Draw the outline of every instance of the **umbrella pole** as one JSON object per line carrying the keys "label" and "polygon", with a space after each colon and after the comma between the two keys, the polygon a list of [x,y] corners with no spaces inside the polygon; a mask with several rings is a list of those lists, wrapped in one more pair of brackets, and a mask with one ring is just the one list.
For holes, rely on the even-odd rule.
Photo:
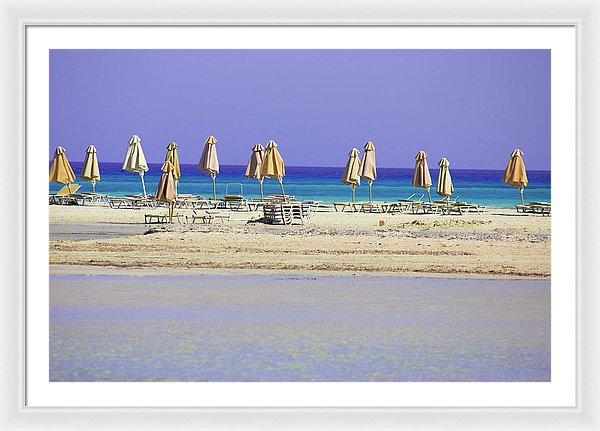
{"label": "umbrella pole", "polygon": [[431,202],[430,187],[427,187],[428,201],[430,204]]}
{"label": "umbrella pole", "polygon": [[519,186],[519,188],[521,200],[522,205],[524,205],[523,186]]}
{"label": "umbrella pole", "polygon": [[177,196],[178,190],[178,180],[175,180],[175,193]]}
{"label": "umbrella pole", "polygon": [[263,178],[259,178],[261,179],[258,179],[259,183],[260,193],[261,199],[263,199]]}
{"label": "umbrella pole", "polygon": [[370,180],[368,181],[369,187],[369,202],[372,203],[372,180]]}
{"label": "umbrella pole", "polygon": [[173,213],[174,203],[172,202],[170,203],[169,204],[169,216],[170,224],[174,223],[173,222]]}
{"label": "umbrella pole", "polygon": [[285,196],[285,194],[283,185],[282,181],[282,177],[278,177],[279,182],[281,187],[282,195],[284,198]]}
{"label": "umbrella pole", "polygon": [[351,185],[352,189],[352,202],[354,202],[355,198],[355,189],[356,185],[354,184]]}
{"label": "umbrella pole", "polygon": [[92,192],[95,193],[95,188],[96,180],[92,179]]}
{"label": "umbrella pole", "polygon": [[147,196],[145,185],[144,179],[144,175],[143,171],[140,171],[139,174],[141,179],[143,190],[143,194],[145,199]]}
{"label": "umbrella pole", "polygon": [[67,188],[69,192],[69,194],[71,194],[70,183],[69,181],[67,184]]}
{"label": "umbrella pole", "polygon": [[213,197],[215,201],[216,199],[216,175],[215,173],[211,173],[211,175],[213,183]]}

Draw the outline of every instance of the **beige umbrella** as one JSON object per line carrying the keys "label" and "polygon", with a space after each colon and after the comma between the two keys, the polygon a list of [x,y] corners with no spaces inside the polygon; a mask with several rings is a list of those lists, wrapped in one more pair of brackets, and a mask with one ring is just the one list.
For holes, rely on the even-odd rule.
{"label": "beige umbrella", "polygon": [[503,176],[502,181],[511,185],[519,188],[522,204],[524,204],[524,200],[523,195],[524,187],[528,185],[528,180],[525,167],[522,156],[524,153],[520,149],[516,149],[512,152],[510,160]]}
{"label": "beige umbrella", "polygon": [[277,149],[277,144],[273,140],[269,140],[266,146],[266,150],[264,155],[262,167],[262,177],[274,178],[278,179],[281,187],[282,195],[285,195],[282,179],[285,174],[284,160]]}
{"label": "beige umbrella", "polygon": [[213,197],[216,201],[216,175],[219,171],[219,164],[216,149],[216,145],[217,141],[214,136],[210,136],[206,139],[205,144],[198,166],[200,169],[209,174],[210,174],[213,182]]}
{"label": "beige umbrella", "polygon": [[245,176],[249,178],[254,178],[259,181],[260,193],[262,199],[263,197],[263,187],[262,167],[264,155],[264,149],[262,145],[257,143],[252,149],[252,154],[248,162],[245,173]]}
{"label": "beige umbrella", "polygon": [[134,135],[129,139],[127,153],[123,164],[122,169],[132,173],[138,173],[140,176],[142,184],[144,197],[147,197],[144,179],[144,173],[149,169],[141,145],[141,140],[138,135]]}
{"label": "beige umbrella", "polygon": [[427,191],[428,197],[428,201],[431,202],[430,188],[432,184],[432,182],[426,158],[427,158],[427,154],[423,151],[419,151],[415,157],[416,161],[414,174],[412,182],[412,187],[425,188]]}
{"label": "beige umbrella", "polygon": [[440,168],[438,178],[437,188],[436,190],[437,194],[444,197],[447,202],[454,191],[454,189],[449,169],[450,162],[446,158],[442,158],[438,163]]}
{"label": "beige umbrella", "polygon": [[364,147],[365,152],[364,153],[362,162],[360,166],[360,176],[364,179],[368,180],[370,202],[372,202],[372,181],[376,180],[377,174],[376,169],[375,148],[373,143],[370,140]]}
{"label": "beige umbrella", "polygon": [[97,181],[100,181],[100,174],[96,152],[96,148],[91,144],[87,149],[85,159],[83,165],[82,171],[80,177],[84,180],[91,181],[92,187],[92,192],[95,192],[95,186]]}
{"label": "beige umbrella", "polygon": [[174,203],[175,203],[177,196],[175,185],[175,168],[171,161],[166,160],[161,168],[162,172],[161,177],[158,184],[155,195],[155,199],[159,201],[169,203],[169,217],[170,223],[172,223]]}
{"label": "beige umbrella", "polygon": [[61,184],[66,184],[70,194],[71,192],[70,184],[75,180],[75,175],[68,161],[64,148],[59,146],[55,150],[49,174],[49,181]]}
{"label": "beige umbrella", "polygon": [[355,189],[356,185],[360,185],[360,176],[359,172],[360,168],[360,157],[359,150],[354,147],[348,155],[349,158],[342,176],[341,180],[343,183],[351,185],[352,191],[352,202],[354,202],[355,193]]}
{"label": "beige umbrella", "polygon": [[172,142],[167,145],[167,152],[166,156],[165,161],[170,161],[173,166],[173,174],[175,181],[175,189],[177,192],[178,181],[181,176],[179,160],[178,156],[177,145],[175,142]]}

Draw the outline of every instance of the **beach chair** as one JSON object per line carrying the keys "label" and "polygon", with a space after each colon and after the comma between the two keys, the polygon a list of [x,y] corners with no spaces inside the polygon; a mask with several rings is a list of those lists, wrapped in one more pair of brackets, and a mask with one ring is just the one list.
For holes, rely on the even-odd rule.
{"label": "beach chair", "polygon": [[86,192],[82,192],[81,195],[85,196],[92,204],[93,205],[99,204],[103,202],[104,202],[108,203],[108,195],[104,194]]}
{"label": "beach chair", "polygon": [[292,223],[293,219],[292,209],[290,205],[285,205],[282,203],[266,203],[263,207],[263,214],[265,222],[271,224],[283,224],[288,225]]}
{"label": "beach chair", "polygon": [[353,206],[355,202],[333,202],[333,206],[335,211],[338,212],[343,212],[347,209],[353,212],[355,211]]}
{"label": "beach chair", "polygon": [[134,200],[124,197],[109,197],[108,199],[109,207],[115,209],[135,209]]}
{"label": "beach chair", "polygon": [[[169,223],[169,214],[163,214],[145,214],[145,224],[162,223]],[[183,223],[186,221],[186,217],[182,214],[178,213],[174,213],[172,216],[174,221],[175,219],[179,223]]]}
{"label": "beach chair", "polygon": [[265,201],[261,199],[257,200],[251,199],[246,201],[246,205],[247,205],[249,211],[257,211],[263,207],[265,203]]}
{"label": "beach chair", "polygon": [[517,205],[516,208],[517,212],[526,213],[539,214],[543,216],[551,216],[551,203],[547,202],[531,202],[525,205]]}
{"label": "beach chair", "polygon": [[70,205],[77,205],[79,204],[76,198],[76,193],[82,186],[73,182],[62,187],[57,193],[53,194],[49,194],[49,204]]}
{"label": "beach chair", "polygon": [[199,213],[195,210],[193,210],[193,214],[190,216],[186,216],[187,221],[191,220],[194,225],[197,220],[204,224],[212,224],[215,220],[219,220],[223,223],[230,221],[230,215],[226,214],[218,213],[205,210],[204,213]]}

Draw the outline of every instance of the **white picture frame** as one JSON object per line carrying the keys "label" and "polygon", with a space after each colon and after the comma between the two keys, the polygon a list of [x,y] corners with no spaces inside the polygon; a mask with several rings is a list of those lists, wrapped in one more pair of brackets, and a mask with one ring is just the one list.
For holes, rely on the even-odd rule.
{"label": "white picture frame", "polygon": [[[599,362],[598,339],[600,320],[596,315],[600,300],[596,291],[595,246],[600,235],[599,229],[594,224],[594,217],[598,212],[598,186],[592,181],[600,127],[595,120],[599,113],[599,92],[600,5],[595,1],[572,4],[567,0],[560,0],[549,5],[529,1],[511,5],[474,4],[461,0],[448,4],[441,1],[420,2],[413,0],[397,5],[390,1],[379,1],[368,6],[344,3],[344,9],[337,10],[334,5],[308,6],[296,1],[277,6],[263,0],[252,3],[252,9],[238,5],[213,3],[172,5],[165,0],[158,1],[141,11],[134,5],[93,1],[82,6],[71,0],[49,5],[27,0],[12,3],[3,0],[0,6],[1,45],[7,60],[0,65],[2,91],[0,129],[5,147],[5,165],[1,174],[6,190],[6,201],[17,204],[4,206],[7,214],[2,251],[3,279],[0,304],[0,429],[79,429],[83,428],[140,429],[206,428],[211,429],[278,429],[288,427],[299,429],[448,429],[552,429],[577,430],[600,429],[599,396],[600,378],[593,368]],[[24,407],[25,309],[25,219],[31,216],[25,209],[24,80],[24,46],[26,25],[41,25],[324,25],[568,25],[577,28],[578,44],[578,134],[577,161],[578,173],[577,216],[578,246],[578,399],[576,408],[500,409],[480,409],[321,408],[191,409],[65,408],[57,409]]]}

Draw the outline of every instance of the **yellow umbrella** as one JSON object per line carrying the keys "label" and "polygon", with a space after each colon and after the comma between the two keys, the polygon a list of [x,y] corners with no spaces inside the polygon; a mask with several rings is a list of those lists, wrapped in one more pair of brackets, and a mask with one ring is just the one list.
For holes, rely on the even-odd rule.
{"label": "yellow umbrella", "polygon": [[178,181],[181,176],[179,160],[178,156],[177,145],[175,142],[172,142],[167,145],[167,152],[165,160],[171,162],[173,166],[173,174],[175,181],[175,188],[177,191]]}
{"label": "yellow umbrella", "polygon": [[87,149],[85,158],[82,170],[80,177],[87,181],[91,181],[92,187],[92,192],[95,192],[95,185],[97,181],[100,181],[100,174],[96,152],[96,148],[91,144]]}
{"label": "yellow umbrella", "polygon": [[370,141],[365,145],[364,150],[365,150],[360,168],[360,176],[364,179],[368,180],[370,202],[372,202],[372,181],[376,180],[377,174],[376,169],[375,148],[373,143]]}
{"label": "yellow umbrella", "polygon": [[257,143],[252,149],[252,154],[248,162],[245,173],[245,176],[249,178],[254,178],[259,181],[260,193],[262,199],[263,197],[263,187],[262,167],[264,155],[264,149],[262,145]]}
{"label": "yellow umbrella", "polygon": [[216,145],[217,141],[214,136],[209,136],[206,140],[198,166],[202,170],[207,173],[210,174],[213,182],[213,197],[216,201],[216,175],[219,171],[219,164],[216,149]]}
{"label": "yellow umbrella", "polygon": [[446,158],[442,158],[438,163],[440,168],[439,173],[437,187],[436,191],[438,195],[443,196],[447,202],[454,191],[454,189],[449,169],[450,162]]}
{"label": "yellow umbrella", "polygon": [[281,187],[282,195],[285,195],[282,179],[285,174],[284,160],[277,149],[277,144],[271,139],[266,146],[266,151],[264,155],[262,167],[262,177],[274,178],[278,179]]}
{"label": "yellow umbrella", "polygon": [[349,158],[342,176],[341,180],[343,183],[351,185],[352,191],[352,202],[354,202],[355,190],[356,185],[360,185],[360,176],[359,172],[360,168],[360,157],[359,150],[354,147],[348,155]]}
{"label": "yellow umbrella", "polygon": [[61,184],[67,184],[69,192],[71,192],[70,185],[75,179],[75,175],[69,163],[65,153],[65,149],[59,146],[55,150],[49,174],[49,181]]}
{"label": "yellow umbrella", "polygon": [[138,173],[140,176],[143,188],[144,197],[147,197],[144,179],[144,173],[149,170],[141,144],[141,138],[137,135],[133,135],[128,142],[128,148],[122,169],[132,173]]}
{"label": "yellow umbrella", "polygon": [[523,195],[524,187],[528,185],[528,180],[525,167],[522,156],[524,153],[520,149],[515,149],[510,156],[510,160],[503,176],[502,181],[511,185],[519,188],[522,204],[524,204],[524,200]]}
{"label": "yellow umbrella", "polygon": [[155,199],[162,202],[165,202],[169,204],[169,217],[171,224],[172,222],[174,202],[176,201],[177,195],[175,187],[175,182],[174,173],[175,169],[173,164],[167,160],[164,163],[161,169],[162,171],[161,177],[158,184],[155,195]]}
{"label": "yellow umbrella", "polygon": [[420,188],[426,188],[429,202],[431,202],[430,189],[432,182],[426,158],[427,158],[427,154],[423,151],[419,151],[415,157],[416,161],[414,174],[412,182],[412,186]]}

